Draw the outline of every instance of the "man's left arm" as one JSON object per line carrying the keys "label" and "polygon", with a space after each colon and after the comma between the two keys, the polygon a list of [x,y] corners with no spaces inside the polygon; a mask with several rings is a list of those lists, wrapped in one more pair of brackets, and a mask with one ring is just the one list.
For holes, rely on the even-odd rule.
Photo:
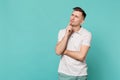
{"label": "man's left arm", "polygon": [[84,61],[87,55],[88,50],[89,50],[92,37],[91,33],[87,34],[83,39],[82,44],[80,48],[80,51],[74,51],[66,50],[65,49],[64,54],[74,59],[78,60],[82,62]]}
{"label": "man's left arm", "polygon": [[82,45],[80,49],[80,51],[74,51],[66,50],[64,51],[64,55],[66,55],[74,59],[78,60],[82,62],[84,61],[87,55],[88,49],[89,51],[89,46],[85,45]]}

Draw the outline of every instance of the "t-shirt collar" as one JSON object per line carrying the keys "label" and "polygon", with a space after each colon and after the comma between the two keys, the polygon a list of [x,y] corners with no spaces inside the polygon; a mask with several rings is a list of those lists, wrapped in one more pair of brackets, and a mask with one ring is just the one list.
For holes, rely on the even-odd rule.
{"label": "t-shirt collar", "polygon": [[80,31],[78,31],[75,33],[81,34],[81,33],[83,29],[82,26],[79,30]]}

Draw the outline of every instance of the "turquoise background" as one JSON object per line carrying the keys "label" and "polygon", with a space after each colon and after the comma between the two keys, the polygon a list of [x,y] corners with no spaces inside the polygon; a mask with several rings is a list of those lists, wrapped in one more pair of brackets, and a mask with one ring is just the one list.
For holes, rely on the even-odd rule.
{"label": "turquoise background", "polygon": [[57,70],[59,62],[60,57],[55,54],[55,47],[57,40],[58,31],[63,28],[65,28],[69,21],[69,18],[71,14],[72,10],[73,7],[78,6],[82,7],[86,12],[87,14],[86,20],[83,26],[87,29],[92,32],[93,37],[92,40],[92,44],[89,52],[87,57],[88,69],[88,75],[89,73],[88,79],[91,80],[120,80],[120,57],[120,46],[119,48],[120,42],[120,36],[119,38],[120,30],[120,4],[119,6],[120,0],[0,0],[0,80],[57,80],[58,75],[57,74]]}

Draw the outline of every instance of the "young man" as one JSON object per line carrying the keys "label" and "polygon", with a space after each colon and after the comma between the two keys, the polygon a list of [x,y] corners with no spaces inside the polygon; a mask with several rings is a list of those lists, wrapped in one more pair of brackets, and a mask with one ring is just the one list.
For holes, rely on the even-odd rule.
{"label": "young man", "polygon": [[85,60],[87,55],[88,50],[89,50],[91,39],[91,33],[87,30],[81,26],[85,19],[86,15],[86,14],[83,9],[79,7],[77,7],[73,8],[72,16],[71,14],[69,25],[66,28],[59,31],[58,38],[58,42],[56,46],[56,53],[57,55],[61,55],[61,58],[58,71],[59,75],[58,76],[59,80],[87,80],[87,65]]}

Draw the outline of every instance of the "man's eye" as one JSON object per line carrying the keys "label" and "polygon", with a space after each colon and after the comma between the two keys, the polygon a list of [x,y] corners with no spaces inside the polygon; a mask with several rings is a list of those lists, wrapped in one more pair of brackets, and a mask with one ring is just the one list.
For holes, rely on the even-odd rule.
{"label": "man's eye", "polygon": [[77,18],[78,18],[78,16],[74,16]]}

